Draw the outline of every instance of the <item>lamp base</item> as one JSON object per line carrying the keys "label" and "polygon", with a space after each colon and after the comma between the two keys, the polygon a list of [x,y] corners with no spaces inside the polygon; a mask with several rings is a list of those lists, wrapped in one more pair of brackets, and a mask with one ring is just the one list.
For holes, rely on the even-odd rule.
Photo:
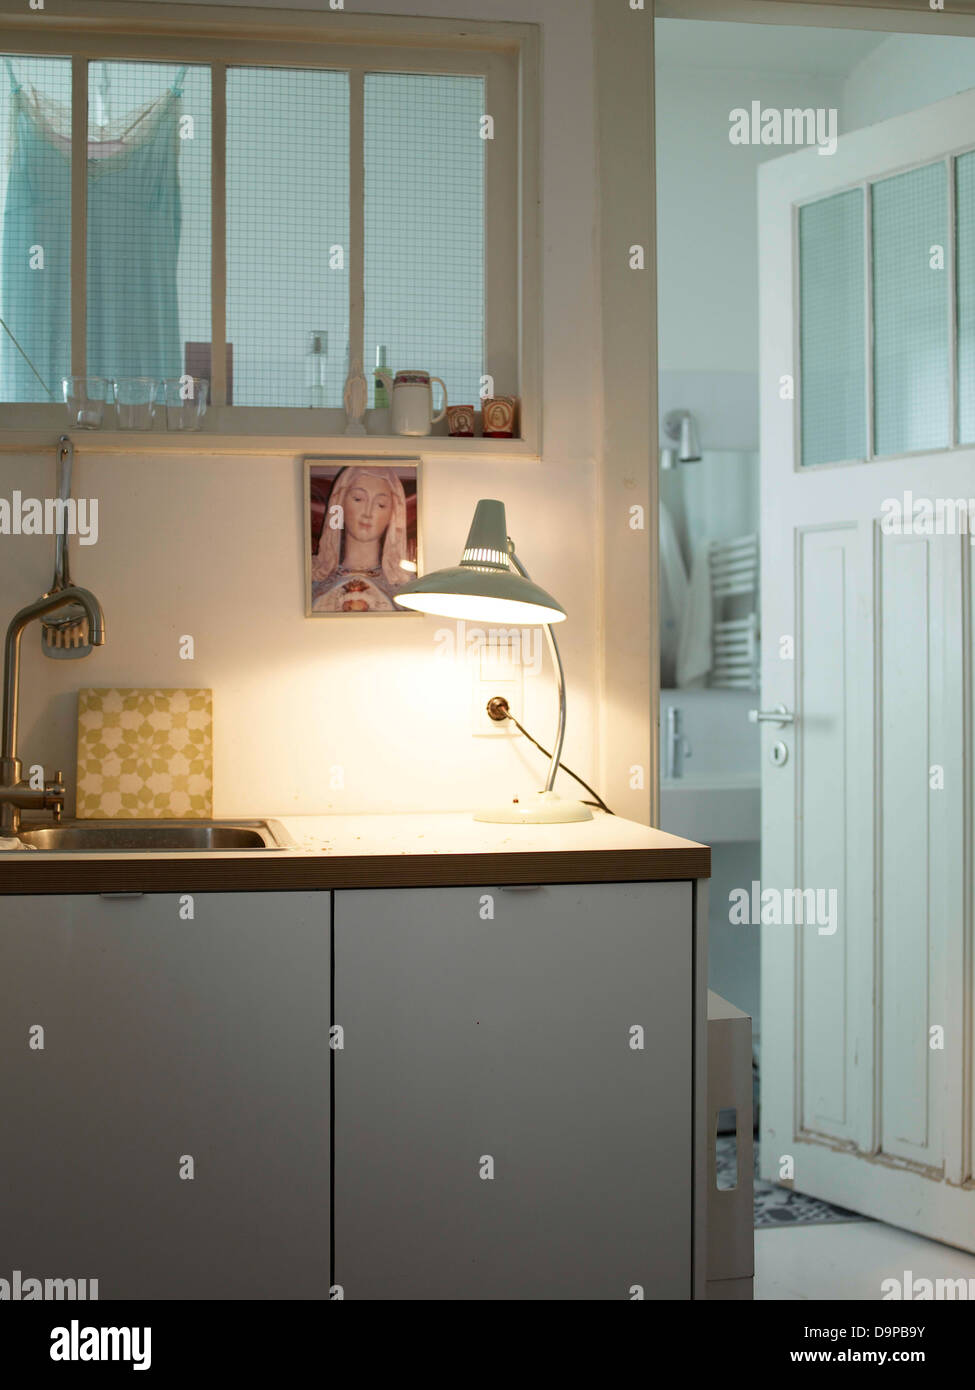
{"label": "lamp base", "polygon": [[543,824],[554,824],[589,821],[593,818],[591,809],[581,802],[561,799],[556,793],[542,791],[532,798],[521,801],[514,801],[506,805],[475,811],[473,819],[480,822],[534,825]]}

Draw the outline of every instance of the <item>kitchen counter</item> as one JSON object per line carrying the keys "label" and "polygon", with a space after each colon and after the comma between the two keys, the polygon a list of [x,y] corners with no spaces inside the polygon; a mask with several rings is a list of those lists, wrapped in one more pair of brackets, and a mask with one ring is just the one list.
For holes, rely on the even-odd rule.
{"label": "kitchen counter", "polygon": [[710,876],[710,850],[703,845],[597,811],[592,821],[565,825],[517,826],[476,822],[466,813],[399,815],[277,817],[296,844],[293,849],[263,851],[93,854],[95,853],[0,852],[0,894],[53,894],[57,893],[259,891],[557,883],[639,882],[698,879]]}

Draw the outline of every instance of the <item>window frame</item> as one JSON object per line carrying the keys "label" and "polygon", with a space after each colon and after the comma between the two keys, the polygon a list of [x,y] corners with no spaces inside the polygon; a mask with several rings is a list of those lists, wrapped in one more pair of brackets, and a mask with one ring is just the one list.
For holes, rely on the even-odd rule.
{"label": "window frame", "polygon": [[[0,0],[0,15],[8,26],[0,45],[7,54],[72,59],[72,135],[71,374],[84,375],[86,345],[86,160],[77,153],[87,147],[88,64],[103,59],[208,65],[211,72],[211,404],[201,432],[184,438],[157,431],[129,436],[111,428],[91,433],[105,446],[158,443],[181,449],[219,438],[234,453],[285,438],[295,446],[321,448],[324,437],[374,453],[403,447],[399,436],[344,437],[344,410],[225,405],[226,277],[226,71],[235,66],[317,68],[348,72],[350,85],[349,349],[370,370],[362,339],[364,323],[364,255],[363,89],[365,72],[419,72],[482,76],[485,82],[485,113],[495,116],[494,139],[485,140],[485,372],[495,376],[498,392],[520,395],[521,437],[512,440],[454,439],[436,433],[424,439],[423,448],[462,452],[541,455],[538,118],[539,56],[537,27],[531,24],[466,22],[297,11],[207,7],[133,0],[84,0],[69,17],[25,12],[22,0]],[[0,403],[0,440],[64,427],[62,404]]]}

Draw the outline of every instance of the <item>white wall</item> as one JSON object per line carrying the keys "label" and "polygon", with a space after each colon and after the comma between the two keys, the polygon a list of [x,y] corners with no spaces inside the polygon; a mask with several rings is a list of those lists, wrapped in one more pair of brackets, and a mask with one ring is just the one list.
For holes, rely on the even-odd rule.
{"label": "white wall", "polygon": [[837,106],[841,85],[836,78],[673,66],[658,70],[656,92],[658,208],[657,212],[659,275],[658,335],[660,348],[661,412],[683,405],[697,415],[703,445],[712,449],[750,449],[758,446],[758,334],[757,167],[762,161],[782,155],[780,147],[734,146],[729,142],[729,112],[757,100],[770,107]]}
{"label": "white wall", "polygon": [[[544,762],[525,742],[470,737],[470,673],[438,658],[434,637],[442,621],[420,617],[308,620],[302,616],[302,520],[299,459],[156,455],[113,456],[79,452],[75,494],[101,499],[101,537],[97,546],[75,550],[74,574],[103,600],[108,626],[108,646],[81,663],[42,659],[36,626],[24,636],[21,757],[74,773],[76,690],[83,685],[201,685],[215,692],[215,806],[217,814],[467,808],[540,785]],[[597,774],[597,570],[596,475],[600,410],[591,5],[560,0],[498,0],[490,17],[543,24],[542,211],[544,461],[429,458],[424,471],[423,529],[427,569],[456,562],[477,498],[496,495],[507,502],[510,529],[534,578],[562,600],[570,616],[559,629],[569,686],[569,727],[564,758],[589,781]],[[0,609],[7,615],[48,588],[53,562],[52,539],[0,538]],[[54,449],[49,456],[0,456],[0,495],[46,496],[53,484]],[[547,663],[541,677],[526,680],[526,724],[545,743],[553,734],[553,690]],[[476,0],[423,0],[425,13],[485,19],[485,7]],[[196,638],[196,660],[179,661],[176,639],[187,632]],[[328,769],[337,762],[345,767],[345,792],[328,790]],[[416,14],[416,0],[383,0],[387,13]]]}
{"label": "white wall", "polygon": [[841,91],[838,80],[767,72],[729,71],[689,67],[657,70],[657,143],[660,368],[666,371],[753,371],[758,364],[757,169],[760,163],[788,152],[776,146],[731,145],[729,112],[759,99],[766,107],[836,106]]}
{"label": "white wall", "polygon": [[872,52],[859,62],[844,82],[841,96],[845,129],[857,129],[940,100],[975,86],[975,42],[972,38],[897,34],[888,37]]}

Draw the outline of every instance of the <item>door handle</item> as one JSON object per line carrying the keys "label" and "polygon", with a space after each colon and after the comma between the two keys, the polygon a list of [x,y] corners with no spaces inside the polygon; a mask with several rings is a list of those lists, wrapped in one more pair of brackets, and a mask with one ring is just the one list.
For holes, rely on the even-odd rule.
{"label": "door handle", "polygon": [[751,723],[771,723],[781,728],[796,721],[796,715],[787,709],[785,705],[780,703],[771,710],[765,710],[753,709],[748,711],[748,718]]}

